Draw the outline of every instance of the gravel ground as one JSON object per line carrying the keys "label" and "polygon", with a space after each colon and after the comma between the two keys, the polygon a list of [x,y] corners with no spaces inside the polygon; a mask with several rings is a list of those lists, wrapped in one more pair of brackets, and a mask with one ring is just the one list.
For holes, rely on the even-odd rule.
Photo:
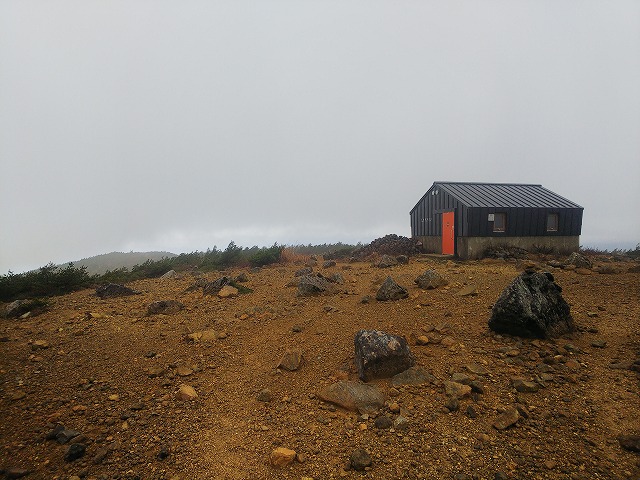
{"label": "gravel ground", "polygon": [[[336,295],[297,298],[295,287],[288,287],[300,265],[275,266],[248,273],[250,293],[227,299],[202,295],[202,289],[184,293],[196,279],[189,274],[177,279],[144,280],[130,284],[140,295],[100,300],[91,289],[53,299],[51,310],[32,319],[0,319],[0,467],[8,478],[74,479],[306,479],[347,478],[406,479],[605,479],[640,478],[640,454],[623,449],[616,437],[622,434],[640,434],[640,383],[632,364],[640,359],[640,277],[638,273],[584,274],[549,267],[570,306],[579,331],[554,340],[531,340],[493,334],[487,327],[491,307],[503,289],[521,270],[520,264],[494,260],[458,263],[412,257],[410,263],[380,270],[367,263],[340,263],[327,269],[314,267],[323,274],[341,273],[345,281]],[[376,414],[365,416],[320,401],[315,393],[335,380],[356,380],[353,340],[356,332],[364,327],[406,336],[417,363],[436,379],[425,385],[393,387],[388,379],[371,381],[387,396],[386,406]],[[481,389],[451,404],[443,385],[458,373],[477,381]],[[65,460],[70,446],[46,438],[58,424],[79,434],[69,442],[87,446],[83,457]],[[407,300],[376,302],[374,294],[388,275],[410,292]],[[450,281],[447,286],[423,292],[413,280],[427,269],[434,269]],[[175,314],[146,316],[148,304],[160,300],[177,300],[186,307]],[[296,372],[276,368],[286,349],[301,349],[305,360]],[[281,446],[297,453],[294,462],[278,469],[270,465],[270,453]],[[371,466],[359,472],[349,467],[351,455],[360,448],[371,456]],[[518,422],[502,431],[492,426],[497,416],[518,410]],[[192,386],[198,397],[185,401],[177,394],[181,385]],[[532,392],[518,392],[513,385],[519,379],[535,384]],[[213,330],[208,341],[190,341],[187,334]],[[477,295],[457,296],[458,290],[475,285]],[[389,426],[381,417],[407,419],[405,424]],[[415,345],[417,336],[430,338],[426,345]],[[222,274],[207,274],[211,281]]]}

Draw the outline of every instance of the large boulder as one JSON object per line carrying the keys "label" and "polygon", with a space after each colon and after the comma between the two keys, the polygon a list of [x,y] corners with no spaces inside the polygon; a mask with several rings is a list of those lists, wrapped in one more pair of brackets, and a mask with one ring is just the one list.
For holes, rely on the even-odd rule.
{"label": "large boulder", "polygon": [[431,269],[426,271],[415,279],[414,282],[422,289],[435,289],[441,286],[444,286],[448,284],[448,281],[437,272]]}
{"label": "large boulder", "polygon": [[96,295],[100,298],[109,298],[125,296],[134,295],[140,294],[142,292],[136,291],[124,285],[109,283],[101,286],[96,289]]}
{"label": "large boulder", "polygon": [[364,382],[376,378],[382,378],[391,377],[412,367],[415,363],[415,358],[411,353],[406,338],[376,330],[360,330],[356,335],[354,340],[355,348],[355,361],[359,376]]}
{"label": "large boulder", "polygon": [[553,275],[548,272],[524,272],[517,277],[504,290],[493,307],[491,317],[488,323],[490,329],[498,333],[504,333],[524,337],[546,338],[555,337],[573,331],[575,327],[570,312],[570,307],[561,295],[562,288],[555,283]]}
{"label": "large boulder", "polygon": [[409,297],[408,291],[403,287],[398,284],[389,276],[385,280],[379,289],[376,295],[376,299],[379,301],[397,300]]}

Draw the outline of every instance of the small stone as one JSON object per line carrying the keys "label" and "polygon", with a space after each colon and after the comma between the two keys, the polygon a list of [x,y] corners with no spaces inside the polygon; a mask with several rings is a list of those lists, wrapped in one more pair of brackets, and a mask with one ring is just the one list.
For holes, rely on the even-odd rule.
{"label": "small stone", "polygon": [[470,395],[472,390],[470,386],[450,381],[445,381],[444,384],[445,388],[445,392],[448,397],[454,397],[452,398],[460,399]]}
{"label": "small stone", "polygon": [[160,449],[160,450],[157,455],[158,460],[162,461],[166,459],[170,454],[170,451],[168,447],[166,446],[162,446]]}
{"label": "small stone", "polygon": [[503,413],[496,418],[493,423],[493,427],[499,430],[504,430],[515,424],[520,418],[520,415],[517,409],[513,407],[510,407]]}
{"label": "small stone", "polygon": [[109,453],[109,449],[105,447],[103,447],[96,451],[96,453],[92,460],[92,463],[97,465],[102,463],[105,460]]}
{"label": "small stone", "polygon": [[518,392],[525,393],[536,393],[539,389],[539,385],[533,382],[527,381],[520,379],[515,379],[513,382],[513,386]]}
{"label": "small stone", "polygon": [[393,424],[393,420],[387,416],[385,415],[381,415],[383,416],[378,417],[374,422],[375,427],[379,429],[390,429]]}
{"label": "small stone", "polygon": [[290,371],[295,371],[299,369],[303,361],[303,355],[301,350],[297,349],[291,350],[287,349],[279,362],[277,367]]}
{"label": "small stone", "polygon": [[595,347],[596,348],[604,348],[607,346],[607,342],[603,340],[597,340],[592,342],[591,341],[591,346]]}
{"label": "small stone", "polygon": [[398,284],[389,276],[383,283],[379,289],[376,294],[376,300],[381,301],[394,301],[402,299],[408,298],[409,295],[407,290],[403,287]]}
{"label": "small stone", "polygon": [[14,391],[9,393],[9,398],[11,401],[15,401],[23,399],[28,395],[22,390],[16,390]]}
{"label": "small stone", "polygon": [[544,463],[545,467],[550,470],[554,469],[556,466],[556,462],[552,460],[545,460]]}
{"label": "small stone", "polygon": [[459,399],[456,397],[450,396],[452,397],[448,397],[446,403],[445,401],[445,406],[449,411],[453,412],[458,410],[460,405]]}
{"label": "small stone", "polygon": [[280,468],[284,467],[288,465],[293,462],[296,457],[296,451],[288,449],[283,447],[279,447],[272,451],[270,458],[270,463],[273,467]]}
{"label": "small stone", "polygon": [[371,385],[348,381],[340,381],[327,386],[318,392],[318,396],[321,400],[335,404],[348,410],[357,411],[360,413],[372,413],[378,410],[384,406],[385,397],[377,387]]}
{"label": "small stone", "polygon": [[273,398],[271,391],[268,389],[262,389],[264,390],[260,391],[256,398],[257,401],[263,402],[268,403],[266,402],[271,402]]}
{"label": "small stone", "polygon": [[635,452],[640,452],[640,435],[634,434],[628,434],[626,435],[618,435],[617,439],[621,447],[627,450]]}
{"label": "small stone", "polygon": [[372,466],[372,459],[370,455],[366,451],[362,449],[357,449],[351,454],[350,459],[350,465],[354,470],[359,471],[364,471],[368,467]]}
{"label": "small stone", "polygon": [[49,342],[45,340],[36,340],[32,343],[31,348],[33,350],[48,349],[49,347]]}
{"label": "small stone", "polygon": [[466,369],[470,372],[476,375],[488,375],[489,371],[482,365],[474,363],[466,365]]}
{"label": "small stone", "polygon": [[429,344],[429,340],[428,336],[424,335],[421,335],[417,337],[416,338],[415,344],[419,346],[423,346]]}
{"label": "small stone", "polygon": [[75,443],[70,445],[65,454],[64,460],[68,462],[71,462],[80,458],[83,457],[86,451],[86,445],[79,443]]}
{"label": "small stone", "polygon": [[152,315],[161,314],[165,315],[174,314],[179,312],[185,307],[182,303],[175,300],[163,300],[151,303],[147,308],[147,315]]}
{"label": "small stone", "polygon": [[404,416],[400,415],[394,420],[393,425],[394,429],[399,430],[401,431],[406,430],[409,428],[409,422]]}
{"label": "small stone", "polygon": [[575,360],[571,359],[565,363],[565,366],[571,370],[577,370],[580,368],[580,364]]}
{"label": "small stone", "polygon": [[477,413],[475,409],[472,405],[468,405],[468,406],[465,413],[469,418],[473,419],[477,418]]}
{"label": "small stone", "polygon": [[196,399],[198,396],[195,390],[192,386],[186,384],[181,384],[177,394],[178,400],[189,401]]}
{"label": "small stone", "polygon": [[460,296],[464,297],[469,296],[474,296],[478,294],[477,287],[474,285],[468,285],[459,290],[456,294],[456,296]]}
{"label": "small stone", "polygon": [[108,396],[108,400],[111,401],[119,401],[120,399],[119,395],[117,394],[112,394]]}
{"label": "small stone", "polygon": [[177,367],[176,372],[178,376],[184,377],[193,374],[193,369],[189,367],[181,365]]}
{"label": "small stone", "polygon": [[30,470],[21,468],[13,467],[5,470],[4,473],[7,479],[17,479],[22,478],[30,474],[31,472]]}
{"label": "small stone", "polygon": [[395,387],[405,385],[421,385],[430,383],[436,381],[436,378],[421,367],[411,367],[393,376],[391,384]]}
{"label": "small stone", "polygon": [[[444,336],[439,343],[445,347],[449,348],[453,346],[457,343],[456,342],[454,338],[450,336]],[[433,342],[436,343],[438,342]]]}
{"label": "small stone", "polygon": [[230,285],[224,285],[217,294],[219,298],[225,298],[236,297],[239,293],[238,289]]}
{"label": "small stone", "polygon": [[154,378],[162,376],[165,372],[164,368],[163,368],[159,366],[152,366],[148,368],[147,367],[146,371],[149,378]]}

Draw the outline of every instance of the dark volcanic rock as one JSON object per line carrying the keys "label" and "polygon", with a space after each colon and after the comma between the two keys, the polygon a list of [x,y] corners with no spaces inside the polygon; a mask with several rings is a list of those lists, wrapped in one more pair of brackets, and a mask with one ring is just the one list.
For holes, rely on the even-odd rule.
{"label": "dark volcanic rock", "polygon": [[70,445],[66,452],[64,459],[68,462],[70,462],[83,457],[86,451],[86,445],[79,443],[75,443]]}
{"label": "dark volcanic rock", "polygon": [[419,248],[417,242],[413,239],[394,234],[390,234],[383,237],[376,239],[369,244],[353,251],[352,256],[357,259],[363,259],[371,255],[377,254],[380,255],[384,254],[396,256],[401,255],[406,255],[408,256],[419,252]]}
{"label": "dark volcanic rock", "polygon": [[331,282],[321,275],[305,275],[301,277],[298,283],[298,291],[297,296],[312,296],[319,295],[331,292],[332,288]]}
{"label": "dark volcanic rock", "polygon": [[409,297],[407,290],[403,287],[396,283],[391,277],[387,277],[387,278],[381,286],[378,291],[375,298],[379,301],[397,300]]}
{"label": "dark volcanic rock", "polygon": [[350,467],[357,471],[362,471],[366,468],[372,466],[372,459],[370,455],[366,451],[362,449],[358,449],[353,452],[350,458]]}
{"label": "dark volcanic rock", "polygon": [[147,309],[147,315],[164,314],[172,314],[177,313],[185,307],[182,303],[175,300],[164,300],[162,301],[157,301],[150,304]]}
{"label": "dark volcanic rock", "polygon": [[294,275],[297,277],[308,275],[311,275],[313,272],[313,268],[311,267],[304,267],[304,268],[297,270]]}
{"label": "dark volcanic rock", "polygon": [[388,255],[382,255],[381,259],[375,264],[379,268],[388,268],[393,266],[398,265],[398,261],[394,258]]}
{"label": "dark volcanic rock", "polygon": [[194,283],[185,289],[185,293],[194,291],[204,287],[207,285],[208,281],[206,278],[202,277],[197,279]]}
{"label": "dark volcanic rock", "polygon": [[363,381],[368,381],[374,378],[381,378],[390,377],[406,370],[415,364],[415,359],[411,353],[407,342],[404,337],[389,334],[385,332],[374,330],[360,330],[356,335],[354,340],[355,348],[355,361],[359,376]]}
{"label": "dark volcanic rock", "polygon": [[569,265],[573,265],[577,268],[584,268],[588,269],[592,268],[592,262],[588,258],[581,254],[577,252],[573,252],[568,258],[565,263],[565,264]]}
{"label": "dark volcanic rock", "polygon": [[203,288],[203,295],[217,295],[221,291],[223,287],[230,284],[232,280],[228,276],[224,276],[212,282],[206,283]]}
{"label": "dark volcanic rock", "polygon": [[142,293],[120,284],[111,284],[102,285],[96,289],[96,295],[101,298],[108,298],[119,297],[123,296],[136,295]]}
{"label": "dark volcanic rock", "polygon": [[498,333],[503,333],[525,337],[547,338],[554,337],[573,331],[575,327],[570,312],[570,307],[561,295],[562,288],[554,282],[553,276],[549,273],[523,272],[504,290],[493,307],[491,317],[488,323],[490,329]]}
{"label": "dark volcanic rock", "polygon": [[448,283],[439,273],[434,270],[426,270],[424,273],[417,277],[414,281],[420,288],[425,289],[434,289],[446,285]]}

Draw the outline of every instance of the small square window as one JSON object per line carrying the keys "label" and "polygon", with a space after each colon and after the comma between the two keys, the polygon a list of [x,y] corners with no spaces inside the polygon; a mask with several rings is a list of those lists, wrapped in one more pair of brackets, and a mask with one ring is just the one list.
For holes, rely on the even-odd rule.
{"label": "small square window", "polygon": [[494,215],[493,230],[495,232],[505,232],[506,230],[506,214],[504,213],[495,213]]}
{"label": "small square window", "polygon": [[557,213],[550,213],[547,217],[547,229],[545,229],[549,232],[557,232],[558,230],[559,221],[559,217]]}

